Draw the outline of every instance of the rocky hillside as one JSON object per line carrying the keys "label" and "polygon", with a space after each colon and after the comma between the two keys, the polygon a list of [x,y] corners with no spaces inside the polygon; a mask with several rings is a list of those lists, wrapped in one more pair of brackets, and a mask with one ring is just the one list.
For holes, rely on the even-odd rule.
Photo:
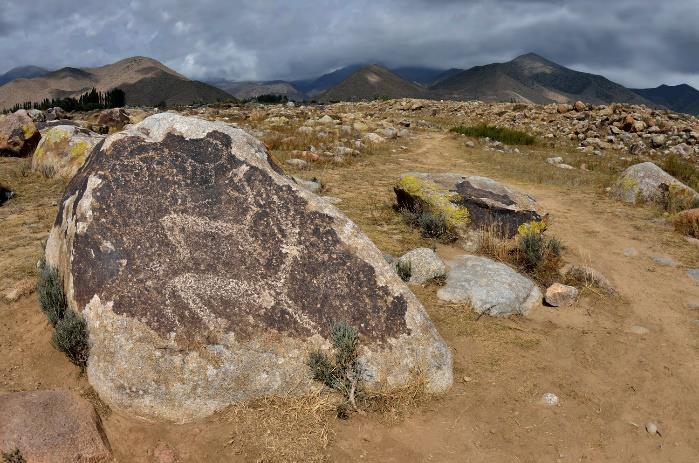
{"label": "rocky hillside", "polygon": [[189,80],[156,60],[144,57],[131,57],[112,64],[96,68],[64,68],[36,78],[15,80],[0,87],[0,109],[7,108],[29,101],[40,101],[46,98],[61,98],[69,96],[78,96],[94,87],[103,92],[118,87],[125,91],[128,105],[153,105],[163,102],[170,104],[188,104],[199,101],[212,102],[231,98],[226,92],[201,82]]}
{"label": "rocky hillside", "polygon": [[429,96],[425,88],[402,78],[384,67],[377,65],[370,65],[362,68],[337,85],[325,92],[319,99],[326,102],[341,101],[369,100],[382,97],[396,98],[425,97]]}
{"label": "rocky hillside", "polygon": [[290,83],[283,81],[269,81],[265,82],[251,81],[235,81],[219,80],[210,82],[210,84],[230,94],[236,98],[242,100],[247,100],[262,95],[273,95],[286,96],[289,100],[298,101],[303,101],[306,96]]}
{"label": "rocky hillside", "polygon": [[431,93],[436,97],[447,99],[475,99],[485,101],[511,101],[542,104],[572,102],[579,100],[594,104],[601,104],[614,102],[621,103],[652,105],[645,98],[601,76],[575,71],[557,64],[535,54],[527,54],[505,63],[498,63],[474,67],[445,79],[431,87]]}
{"label": "rocky hillside", "polygon": [[633,91],[658,105],[666,107],[674,111],[697,115],[699,115],[699,91],[692,87],[686,84],[674,86],[662,85],[658,87],[647,89],[634,89]]}

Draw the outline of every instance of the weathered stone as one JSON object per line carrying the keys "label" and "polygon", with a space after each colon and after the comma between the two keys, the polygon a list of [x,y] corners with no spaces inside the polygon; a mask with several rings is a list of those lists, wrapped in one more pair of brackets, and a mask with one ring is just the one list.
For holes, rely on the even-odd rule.
{"label": "weathered stone", "polygon": [[576,101],[574,105],[573,106],[574,110],[579,112],[587,109],[587,106],[581,101]]}
{"label": "weathered stone", "polygon": [[[452,216],[459,210],[468,211],[466,215],[473,227],[486,227],[492,225],[501,230],[504,235],[513,237],[519,225],[534,220],[540,220],[546,215],[538,206],[532,197],[512,189],[489,178],[476,176],[466,176],[455,173],[408,173],[403,175],[400,183],[394,188],[398,206],[413,210],[425,208],[425,196],[439,196],[444,206],[436,212]],[[455,208],[457,211],[452,214],[449,208]]]}
{"label": "weathered stone", "polygon": [[0,206],[1,206],[7,201],[13,197],[15,193],[9,189],[1,185],[0,186]]}
{"label": "weathered stone", "polygon": [[102,399],[114,407],[145,418],[183,422],[205,417],[233,402],[268,395],[304,394],[318,387],[305,363],[310,352],[328,347],[332,322],[344,320],[360,332],[360,356],[366,388],[387,389],[406,385],[417,370],[426,375],[428,391],[445,391],[452,383],[451,354],[420,303],[389,266],[376,246],[345,216],[330,203],[298,187],[269,161],[263,145],[245,132],[225,124],[161,113],[108,138],[69,184],[47,244],[46,259],[62,273],[69,306],[86,317],[91,351],[87,368],[88,379]]}
{"label": "weathered stone", "polygon": [[32,157],[32,169],[49,177],[56,177],[71,178],[84,163],[92,150],[104,137],[74,126],[57,126],[45,132]]}
{"label": "weathered stone", "polygon": [[97,119],[97,125],[108,127],[110,131],[118,131],[123,129],[127,124],[131,123],[130,117],[124,108],[114,108],[101,111]]}
{"label": "weathered stone", "polygon": [[46,391],[18,392],[0,395],[0,450],[7,453],[18,450],[27,463],[96,463],[109,460],[111,456],[111,451],[102,428],[100,420],[92,405],[74,392],[55,390]]}
{"label": "weathered stone", "polygon": [[362,138],[367,142],[371,143],[378,144],[382,143],[386,141],[383,137],[375,133],[366,133]]}
{"label": "weathered stone", "polygon": [[663,170],[652,162],[645,162],[628,167],[621,175],[619,179],[612,188],[613,193],[620,199],[626,203],[635,204],[641,202],[652,202],[661,203],[665,199],[667,194],[683,194],[689,197],[698,197],[697,192],[682,183]]}
{"label": "weathered stone", "polygon": [[449,264],[450,268],[447,277],[446,285],[438,291],[438,297],[443,300],[470,304],[475,311],[493,316],[506,316],[516,314],[526,315],[533,307],[541,302],[542,296],[538,287],[529,279],[519,274],[507,265],[479,256],[464,255]]}
{"label": "weathered stone", "polygon": [[67,113],[62,108],[58,107],[51,107],[53,108],[49,108],[46,112],[46,120],[49,121],[53,121],[67,118]]}
{"label": "weathered stone", "polygon": [[572,286],[564,285],[559,283],[555,283],[548,287],[545,294],[545,301],[550,305],[554,307],[565,307],[571,305],[577,297],[579,293],[578,289]]}
{"label": "weathered stone", "polygon": [[397,265],[406,266],[410,269],[410,278],[408,282],[411,284],[423,284],[446,275],[446,266],[433,250],[428,248],[417,248],[406,253],[397,260]]}
{"label": "weathered stone", "polygon": [[0,119],[0,156],[18,156],[22,157],[30,155],[34,150],[39,142],[41,135],[33,121],[26,111],[22,109],[4,118]]}

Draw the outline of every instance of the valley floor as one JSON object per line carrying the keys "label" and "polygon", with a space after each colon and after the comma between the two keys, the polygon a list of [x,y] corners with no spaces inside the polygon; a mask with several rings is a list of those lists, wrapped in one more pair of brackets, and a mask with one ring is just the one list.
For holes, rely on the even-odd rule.
{"label": "valley floor", "polygon": [[[523,462],[692,462],[699,454],[699,313],[687,305],[699,302],[699,285],[687,275],[687,268],[699,267],[699,247],[680,238],[656,210],[626,206],[607,197],[597,183],[573,178],[589,174],[581,171],[571,174],[545,164],[540,158],[556,153],[506,154],[465,147],[461,137],[437,131],[417,131],[409,141],[342,166],[327,165],[301,172],[305,177],[319,176],[328,187],[327,194],[342,200],[337,206],[363,229],[383,252],[398,255],[415,247],[433,244],[408,227],[392,209],[392,186],[402,172],[414,171],[449,171],[488,176],[533,195],[553,217],[549,232],[562,240],[566,261],[591,264],[612,280],[621,296],[607,298],[588,289],[573,308],[536,307],[530,316],[505,319],[476,317],[469,307],[441,302],[434,286],[414,288],[443,337],[453,349],[455,383],[444,397],[399,401],[383,410],[339,421],[320,398],[263,401],[229,410],[203,423],[182,426],[142,423],[107,409],[92,392],[83,374],[51,346],[49,327],[33,294],[11,304],[0,303],[0,392],[54,388],[77,390],[96,404],[118,462],[348,461]],[[16,259],[37,259],[60,196],[60,185],[37,186],[35,194],[16,199],[22,210],[0,211],[3,223],[14,224],[12,232],[27,232],[29,225],[15,226],[31,214],[34,228],[31,242],[21,243],[6,237],[0,240],[4,279]],[[546,407],[539,402],[547,391],[559,396],[560,406]],[[661,266],[651,256],[669,256],[681,264],[677,267]],[[437,251],[447,260],[462,250],[441,244]],[[17,170],[20,160],[2,160],[0,170]],[[644,424],[656,421],[661,435],[647,434]]]}

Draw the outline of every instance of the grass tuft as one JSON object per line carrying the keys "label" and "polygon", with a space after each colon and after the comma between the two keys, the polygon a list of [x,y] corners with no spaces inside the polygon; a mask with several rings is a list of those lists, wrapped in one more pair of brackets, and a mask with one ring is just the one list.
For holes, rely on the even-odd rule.
{"label": "grass tuft", "polygon": [[537,142],[535,137],[524,132],[482,124],[481,125],[465,127],[463,126],[454,127],[449,131],[456,133],[472,137],[481,138],[489,138],[510,145],[533,145]]}
{"label": "grass tuft", "polygon": [[395,266],[396,272],[403,282],[408,282],[412,275],[411,262],[403,262],[397,259]]}
{"label": "grass tuft", "polygon": [[16,449],[10,452],[2,452],[2,459],[3,463],[26,463],[26,460],[21,453],[19,449]]}
{"label": "grass tuft", "polygon": [[670,154],[665,160],[662,166],[665,171],[677,179],[694,189],[699,191],[699,170],[693,163],[685,161],[676,155]]}

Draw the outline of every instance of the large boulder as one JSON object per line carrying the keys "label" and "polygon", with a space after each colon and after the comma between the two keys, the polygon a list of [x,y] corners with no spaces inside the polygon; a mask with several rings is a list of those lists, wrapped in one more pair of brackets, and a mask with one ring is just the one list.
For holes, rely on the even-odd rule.
{"label": "large boulder", "polygon": [[446,284],[437,293],[439,298],[446,301],[470,304],[475,311],[493,316],[506,316],[518,314],[525,315],[542,300],[541,292],[535,283],[515,271],[507,265],[480,256],[464,255],[451,262]]}
{"label": "large boulder", "polygon": [[109,405],[144,418],[184,422],[205,417],[236,401],[271,395],[302,394],[317,388],[306,362],[311,351],[330,348],[329,337],[333,323],[343,321],[358,329],[360,336],[360,361],[366,387],[379,390],[405,386],[418,370],[426,376],[428,391],[445,391],[452,383],[452,361],[449,349],[434,327],[421,304],[389,266],[376,246],[344,215],[331,204],[298,186],[270,161],[263,145],[244,131],[222,124],[162,112],[111,136],[95,150],[67,188],[46,247],[46,260],[62,273],[69,307],[85,316],[89,332],[90,354],[87,366],[88,380]]}
{"label": "large boulder", "polygon": [[19,392],[0,395],[0,452],[7,453],[18,451],[27,463],[96,463],[109,460],[112,454],[98,416],[90,403],[73,392],[57,390],[45,391]]}
{"label": "large boulder", "polygon": [[699,200],[699,196],[696,191],[679,181],[652,162],[644,162],[628,167],[622,173],[612,189],[613,193],[624,202],[631,204],[646,202],[662,203],[667,200],[668,195],[686,196],[690,199],[695,198]]}
{"label": "large boulder", "polygon": [[18,156],[22,157],[30,155],[36,147],[41,137],[40,133],[27,111],[22,109],[4,118],[0,119],[0,155],[5,156]]}
{"label": "large boulder", "polygon": [[422,173],[415,172],[404,174],[394,189],[398,207],[413,210],[422,210],[427,209],[434,213],[439,213],[446,217],[448,222],[454,222],[455,228],[463,228],[463,224],[467,222],[474,227],[482,227],[495,226],[504,235],[508,237],[515,236],[518,225],[535,220],[540,220],[546,216],[531,196],[520,192],[489,178],[477,176],[466,176],[456,173]]}
{"label": "large boulder", "polygon": [[71,178],[84,163],[92,150],[104,137],[78,127],[67,125],[63,125],[52,128],[45,132],[32,157],[32,169],[43,174],[48,177],[56,177]]}

